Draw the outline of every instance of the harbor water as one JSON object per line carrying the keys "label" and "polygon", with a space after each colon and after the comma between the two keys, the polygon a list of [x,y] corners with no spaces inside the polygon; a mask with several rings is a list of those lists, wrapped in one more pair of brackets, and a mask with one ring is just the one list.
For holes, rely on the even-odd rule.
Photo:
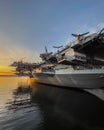
{"label": "harbor water", "polygon": [[48,85],[36,84],[34,79],[32,77],[31,79],[27,77],[10,77],[4,76],[6,77],[0,77],[0,130],[79,130],[104,130],[104,90],[83,90],[68,88],[50,86]]}

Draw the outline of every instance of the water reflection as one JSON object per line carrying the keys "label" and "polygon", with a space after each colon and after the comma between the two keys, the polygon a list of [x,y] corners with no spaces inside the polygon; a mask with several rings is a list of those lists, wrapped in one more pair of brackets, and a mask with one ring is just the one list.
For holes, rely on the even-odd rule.
{"label": "water reflection", "polygon": [[[20,129],[31,130],[38,127],[38,126],[41,122],[42,121],[41,112],[39,109],[38,105],[36,103],[32,103],[31,101],[30,94],[31,89],[30,88],[28,85],[27,80],[27,78],[23,79],[25,78],[5,78],[5,82],[3,83],[5,88],[3,88],[1,92],[3,93],[2,95],[3,102],[6,102],[2,105],[3,107],[4,108],[0,110],[0,130],[16,130]],[[9,87],[9,91],[6,92],[6,85],[8,81]],[[3,98],[4,97],[8,96],[9,94],[9,99],[7,98]],[[2,88],[2,86],[0,83],[0,87]],[[13,86],[10,85],[13,84]],[[1,105],[0,107],[1,109]],[[8,88],[7,89],[8,91]]]}
{"label": "water reflection", "polygon": [[13,101],[9,102],[7,102],[8,106],[8,109],[13,109],[17,110],[22,108],[31,107],[34,105],[31,103],[30,96],[30,90],[32,90],[28,87],[29,88],[25,88],[21,86],[19,86],[16,90],[15,89],[13,93],[14,97],[13,95]]}
{"label": "water reflection", "polygon": [[[13,82],[8,84],[10,85],[13,84],[12,87],[9,86],[9,91],[4,91],[0,87],[2,94],[3,92],[2,96],[7,94],[7,96],[10,99],[6,98],[3,105],[5,109],[1,109],[1,105],[0,108],[0,130],[16,130],[20,129],[31,130],[59,130],[57,129],[64,130],[62,129],[69,130],[78,130],[76,129],[85,130],[103,130],[104,128],[104,117],[103,119],[104,111],[104,101],[101,100],[95,96],[87,92],[81,90],[71,89],[49,86],[38,84],[36,84],[34,79],[24,78],[18,80],[17,79],[13,80]],[[11,79],[8,81],[6,78],[5,80],[9,82]],[[5,87],[6,87],[3,83],[1,84]]]}
{"label": "water reflection", "polygon": [[104,117],[103,119],[104,111],[104,102],[93,95],[90,94],[84,91],[82,91],[71,89],[61,88],[49,86],[39,85],[34,86],[37,88],[32,95],[32,102],[37,102],[42,112],[44,119],[44,123],[42,129],[46,130],[57,129],[74,130],[78,129],[82,130],[86,129],[90,130],[95,129],[104,129]]}

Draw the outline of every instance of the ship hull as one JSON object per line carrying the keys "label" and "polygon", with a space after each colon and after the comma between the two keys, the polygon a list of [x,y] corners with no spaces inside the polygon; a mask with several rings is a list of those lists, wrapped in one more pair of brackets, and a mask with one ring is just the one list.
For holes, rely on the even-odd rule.
{"label": "ship hull", "polygon": [[92,73],[88,74],[90,73],[83,74],[85,73],[79,74],[55,74],[39,73],[34,73],[33,76],[35,79],[37,83],[49,84],[54,85],[65,87],[83,88],[100,88],[104,87],[104,73]]}

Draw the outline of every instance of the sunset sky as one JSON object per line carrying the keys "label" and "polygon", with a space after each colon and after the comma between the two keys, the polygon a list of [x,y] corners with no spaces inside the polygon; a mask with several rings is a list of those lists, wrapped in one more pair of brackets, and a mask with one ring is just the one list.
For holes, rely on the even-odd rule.
{"label": "sunset sky", "polygon": [[73,40],[71,33],[77,33],[78,29],[79,26],[82,34],[83,33],[87,31],[89,31],[92,33],[98,31],[103,27],[104,27],[104,1],[102,0],[0,0],[0,73],[7,72],[11,72],[11,68],[7,66],[10,65],[13,61],[17,61],[22,59],[25,61],[33,62],[37,62],[40,61],[39,57],[39,53],[44,51],[44,46],[46,45],[49,51],[54,51],[52,47],[54,45],[65,45],[68,39]]}

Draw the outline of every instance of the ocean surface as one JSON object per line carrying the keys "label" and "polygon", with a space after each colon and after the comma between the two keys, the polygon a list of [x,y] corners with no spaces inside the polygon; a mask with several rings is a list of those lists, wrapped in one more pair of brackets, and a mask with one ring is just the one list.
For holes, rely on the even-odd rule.
{"label": "ocean surface", "polygon": [[98,90],[83,90],[68,88],[56,87],[39,84],[36,84],[34,79],[25,77],[0,77],[0,130],[104,130],[104,90],[102,89]]}

